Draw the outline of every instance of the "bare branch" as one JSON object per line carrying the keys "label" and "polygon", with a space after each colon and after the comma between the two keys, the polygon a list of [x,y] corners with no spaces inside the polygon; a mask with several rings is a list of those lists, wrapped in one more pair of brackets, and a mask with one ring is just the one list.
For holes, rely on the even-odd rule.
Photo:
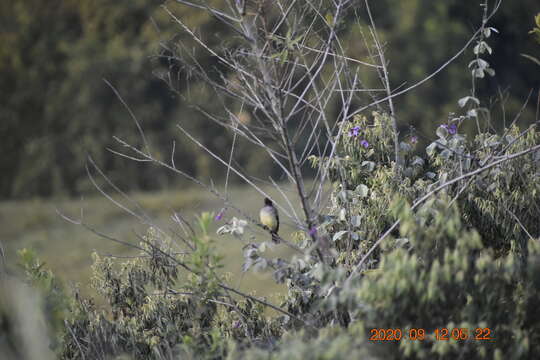
{"label": "bare branch", "polygon": [[402,164],[402,160],[399,154],[399,135],[396,116],[390,84],[386,60],[384,55],[384,51],[380,43],[374,20],[372,16],[368,0],[365,0],[365,4],[369,19],[370,19],[372,36],[380,59],[381,67],[381,79],[386,90],[393,130],[395,159],[396,165],[396,175],[400,177]]}
{"label": "bare branch", "polygon": [[147,152],[151,153],[150,152],[150,148],[143,131],[141,126],[135,115],[131,109],[122,97],[119,92],[108,80],[104,79],[103,80],[111,89],[126,109],[130,115],[136,126],[140,135],[144,145],[146,148]]}

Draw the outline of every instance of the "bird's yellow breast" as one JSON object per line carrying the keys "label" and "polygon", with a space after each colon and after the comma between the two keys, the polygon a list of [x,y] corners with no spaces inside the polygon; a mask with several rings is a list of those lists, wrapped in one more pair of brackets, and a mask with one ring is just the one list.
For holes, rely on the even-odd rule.
{"label": "bird's yellow breast", "polygon": [[267,209],[263,208],[260,212],[260,220],[262,224],[266,226],[271,230],[275,230],[277,227],[277,219],[274,213],[271,211]]}

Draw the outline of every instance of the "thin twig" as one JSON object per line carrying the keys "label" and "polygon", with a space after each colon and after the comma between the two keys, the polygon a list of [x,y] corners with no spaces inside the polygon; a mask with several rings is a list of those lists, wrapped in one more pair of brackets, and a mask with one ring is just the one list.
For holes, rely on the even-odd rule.
{"label": "thin twig", "polygon": [[1,238],[0,241],[0,274],[6,271],[6,265],[5,254]]}
{"label": "thin twig", "polygon": [[380,43],[374,20],[372,16],[368,0],[365,0],[365,5],[371,25],[373,38],[381,64],[381,77],[384,87],[386,90],[393,130],[394,146],[394,154],[396,165],[396,174],[399,178],[402,168],[402,159],[399,154],[400,150],[399,141],[399,135],[395,110],[393,101],[392,90],[390,86],[389,75],[383,49]]}
{"label": "thin twig", "polygon": [[103,80],[112,90],[115,94],[116,96],[124,106],[130,115],[136,126],[138,130],[142,140],[147,152],[150,153],[150,148],[143,131],[141,126],[135,115],[131,109],[122,97],[119,92],[108,80],[104,79]]}
{"label": "thin twig", "polygon": [[[480,33],[482,29],[478,29],[470,38],[461,49],[429,75],[425,77],[421,80],[406,88],[400,91],[393,93],[390,97],[394,98],[405,94],[422,85],[434,77],[441,72],[458,58],[462,54],[466,51]],[[367,105],[361,107],[352,112],[347,118],[351,118],[369,108],[389,100],[388,96],[381,99],[374,101]],[[498,9],[500,2],[490,14],[486,19],[489,19],[495,14]]]}
{"label": "thin twig", "polygon": [[516,221],[520,227],[524,232],[531,240],[535,240],[535,239],[526,228],[520,220],[515,214],[515,213],[511,211],[503,202],[503,203],[502,203],[505,209]]}
{"label": "thin twig", "polygon": [[64,324],[65,326],[68,330],[71,336],[75,342],[79,350],[82,360],[85,360],[86,358],[81,345],[78,340],[77,336],[75,335],[73,331],[69,325],[67,320],[64,320]]}

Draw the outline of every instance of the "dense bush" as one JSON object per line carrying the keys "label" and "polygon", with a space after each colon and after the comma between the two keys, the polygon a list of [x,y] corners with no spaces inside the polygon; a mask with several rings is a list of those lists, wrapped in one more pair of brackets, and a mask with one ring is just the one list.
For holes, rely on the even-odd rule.
{"label": "dense bush", "polygon": [[[469,143],[455,128],[451,134],[441,130],[436,145],[428,149],[430,155],[425,160],[413,154],[414,138],[401,144],[407,177],[397,182],[392,162],[386,160],[391,157],[388,117],[375,113],[371,124],[364,117],[351,124],[350,137],[344,137],[341,157],[333,159],[335,179],[341,179],[334,193],[332,211],[319,230],[332,240],[333,262],[323,267],[316,261],[300,270],[290,265],[288,311],[307,316],[317,314],[315,324],[324,327],[348,326],[339,337],[351,351],[361,348],[375,358],[499,358],[528,359],[540,354],[538,331],[540,320],[538,309],[540,249],[538,241],[540,235],[539,224],[540,157],[537,150],[515,161],[503,162],[470,183],[465,179],[443,189],[413,211],[410,204],[446,181],[479,168],[487,157],[505,156],[538,144],[538,132],[534,127],[520,134],[516,126],[506,131],[502,141],[494,134],[482,133]],[[346,353],[335,352],[315,337],[292,350],[286,340],[276,357],[344,358]],[[368,342],[372,329],[401,329],[403,333],[420,328],[430,334],[425,341],[411,340]],[[357,280],[347,279],[348,274],[386,229],[398,218],[401,222],[383,243],[378,254],[365,263]],[[469,340],[434,340],[433,331],[444,328],[468,331]],[[489,329],[493,341],[471,340],[477,328]],[[475,159],[463,170],[468,154],[475,154]],[[473,209],[471,202],[491,205]],[[359,146],[364,139],[370,146]],[[355,127],[362,129],[356,137]],[[508,216],[500,215],[506,209]],[[463,173],[450,173],[461,169]]]}
{"label": "dense bush", "polygon": [[[464,188],[467,179],[444,188],[412,210],[411,203],[436,187],[448,173],[460,166],[460,158],[442,156],[446,148],[438,145],[425,160],[411,154],[410,142],[401,144],[408,176],[396,182],[393,162],[387,161],[392,150],[385,138],[389,117],[375,112],[370,121],[362,116],[353,125],[364,129],[358,134],[344,137],[334,174],[336,182],[332,208],[317,232],[331,242],[323,264],[315,256],[297,257],[290,262],[280,259],[266,259],[277,280],[286,282],[289,290],[282,303],[288,314],[268,317],[257,298],[234,296],[224,285],[227,279],[218,273],[220,259],[213,247],[212,237],[206,230],[212,218],[208,213],[199,218],[200,227],[188,241],[193,250],[189,254],[177,252],[172,239],[153,228],[141,240],[139,257],[120,261],[95,255],[93,286],[108,304],[104,310],[78,295],[70,301],[62,300],[51,276],[29,253],[23,253],[27,270],[33,279],[42,279],[40,287],[52,309],[69,309],[69,315],[53,315],[66,320],[63,338],[56,350],[65,359],[93,358],[106,359],[124,354],[130,358],[266,358],[279,359],[368,357],[376,359],[467,358],[497,358],[528,359],[540,354],[540,312],[537,305],[540,292],[540,251],[538,225],[538,191],[540,187],[538,151],[499,164]],[[500,139],[494,135],[482,134],[469,143],[456,132],[451,135],[441,131],[439,141],[460,144],[481,159],[470,163],[470,171],[480,167],[482,159],[495,153],[505,156],[538,143],[538,133],[533,127],[521,135],[513,128],[507,131],[511,145],[502,141],[490,147],[478,139]],[[426,340],[372,341],[373,329],[399,329],[406,335],[412,329],[425,329]],[[398,218],[401,222],[382,243],[376,255],[360,268],[357,277],[347,279],[352,270],[380,236]],[[468,334],[469,340],[436,340],[433,333],[444,328]],[[494,206],[481,208],[483,216],[474,216],[469,203],[476,200],[493,201]],[[514,215],[496,220],[502,206],[513,210]],[[477,330],[488,333],[493,340],[473,340]],[[489,217],[498,227],[497,233],[486,226],[483,217]],[[250,251],[246,259],[264,258],[262,251]],[[309,240],[299,235],[299,245],[309,248]],[[368,147],[353,146],[363,140],[370,142]],[[509,186],[514,180],[528,187]],[[325,159],[313,160],[321,166]]]}

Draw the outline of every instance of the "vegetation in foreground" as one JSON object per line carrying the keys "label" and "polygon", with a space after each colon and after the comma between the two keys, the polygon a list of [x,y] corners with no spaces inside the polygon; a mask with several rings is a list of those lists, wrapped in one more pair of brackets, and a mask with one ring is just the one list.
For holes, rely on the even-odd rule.
{"label": "vegetation in foreground", "polygon": [[[223,260],[215,248],[216,236],[207,231],[214,218],[203,213],[193,233],[185,239],[193,250],[188,254],[177,254],[173,240],[152,227],[140,242],[139,257],[123,260],[94,256],[94,288],[107,304],[106,310],[96,307],[91,299],[78,295],[71,297],[31,253],[21,252],[21,261],[34,288],[41,293],[53,338],[53,347],[63,359],[110,358],[124,354],[131,358],[277,358],[372,358],[376,359],[423,358],[530,358],[540,353],[538,298],[540,294],[540,255],[538,209],[540,191],[538,150],[511,160],[505,159],[539,144],[540,133],[533,128],[524,133],[515,127],[507,130],[504,137],[482,134],[469,144],[459,132],[452,134],[441,131],[439,140],[457,147],[464,146],[481,161],[496,153],[503,160],[466,187],[467,178],[445,187],[425,202],[412,202],[439,187],[441,177],[452,177],[466,163],[438,146],[425,160],[411,154],[412,146],[402,145],[409,175],[401,182],[393,181],[393,163],[385,162],[391,152],[387,136],[388,117],[376,113],[372,119],[360,118],[353,125],[361,128],[371,148],[356,147],[359,140],[356,136],[344,137],[339,158],[351,165],[374,161],[373,166],[343,168],[348,184],[346,188],[337,187],[333,193],[331,211],[316,232],[329,241],[323,263],[315,256],[297,256],[291,261],[266,257],[260,243],[245,247],[245,264],[270,268],[276,281],[285,283],[288,289],[278,305],[277,315],[270,316],[264,311],[266,300],[245,294],[239,298],[227,284],[227,277],[218,272]],[[367,262],[361,261],[379,235],[399,219],[399,223]],[[378,337],[395,337],[399,328],[403,337],[398,341],[371,341]],[[434,333],[449,328],[448,341],[437,340]],[[4,301],[3,306],[4,325],[17,327],[11,321]],[[306,235],[298,233],[298,245],[309,245]],[[371,329],[392,329],[381,335]]]}

